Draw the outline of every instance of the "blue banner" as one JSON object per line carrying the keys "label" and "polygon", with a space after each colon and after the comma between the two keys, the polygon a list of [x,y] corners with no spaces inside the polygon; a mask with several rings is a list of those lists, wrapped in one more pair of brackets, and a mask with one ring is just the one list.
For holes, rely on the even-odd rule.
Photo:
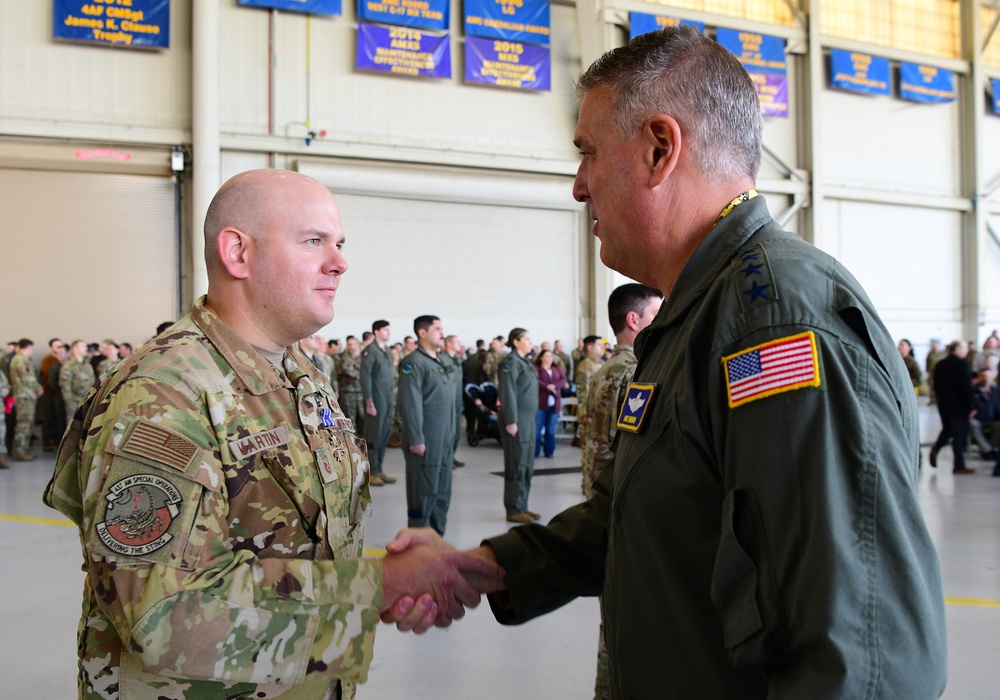
{"label": "blue banner", "polygon": [[478,36],[503,40],[548,45],[550,34],[550,9],[548,0],[465,0],[465,10],[464,29],[466,36]]}
{"label": "blue banner", "polygon": [[245,5],[316,14],[337,15],[342,15],[342,0],[239,0],[239,5]]}
{"label": "blue banner", "polygon": [[890,68],[889,59],[872,55],[833,48],[830,55],[830,83],[832,87],[865,94],[890,95]]}
{"label": "blue banner", "polygon": [[759,99],[762,115],[769,116],[788,117],[788,83],[787,76],[773,73],[749,72]]}
{"label": "blue banner", "polygon": [[451,78],[450,35],[430,35],[414,29],[401,27],[387,27],[359,22],[356,61],[356,68],[409,76]]}
{"label": "blue banner", "polygon": [[629,12],[630,28],[630,40],[639,35],[662,29],[666,27],[689,26],[695,27],[699,32],[704,33],[704,23],[700,22],[659,15],[636,12]]}
{"label": "blue banner", "polygon": [[358,19],[374,22],[432,30],[445,31],[449,28],[449,0],[358,0]]}
{"label": "blue banner", "polygon": [[1000,79],[990,79],[993,96],[992,104],[994,113],[1000,115]]}
{"label": "blue banner", "polygon": [[162,49],[169,48],[170,0],[53,0],[53,38],[63,40],[121,47]]}
{"label": "blue banner", "polygon": [[547,47],[537,45],[476,37],[466,37],[465,46],[465,82],[532,90],[546,91],[550,90],[551,58],[551,50]]}
{"label": "blue banner", "polygon": [[906,62],[900,62],[900,97],[906,100],[924,103],[945,103],[954,101],[956,97],[953,72],[936,67]]}
{"label": "blue banner", "polygon": [[785,75],[787,68],[784,39],[778,37],[724,28],[719,27],[716,31],[716,37],[717,41],[735,55],[749,72],[755,71]]}

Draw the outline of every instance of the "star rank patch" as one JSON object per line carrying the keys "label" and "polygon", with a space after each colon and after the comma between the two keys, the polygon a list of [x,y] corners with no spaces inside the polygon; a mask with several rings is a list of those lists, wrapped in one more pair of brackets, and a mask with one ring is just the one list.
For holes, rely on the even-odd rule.
{"label": "star rank patch", "polygon": [[803,333],[774,340],[722,358],[723,370],[725,374],[729,406],[734,408],[765,397],[806,387],[817,387],[821,385],[816,339],[812,330]]}
{"label": "star rank patch", "polygon": [[643,426],[644,419],[648,411],[657,388],[656,384],[630,383],[616,423],[617,429],[638,434]]}

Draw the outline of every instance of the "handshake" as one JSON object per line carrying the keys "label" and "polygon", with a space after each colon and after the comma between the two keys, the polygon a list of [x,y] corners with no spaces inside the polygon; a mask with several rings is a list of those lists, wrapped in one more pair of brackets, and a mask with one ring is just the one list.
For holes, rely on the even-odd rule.
{"label": "handshake", "polygon": [[400,631],[412,631],[419,634],[428,630],[431,626],[446,627],[454,620],[464,616],[466,608],[474,608],[479,604],[482,594],[504,590],[504,571],[498,564],[492,549],[485,545],[466,552],[460,551],[448,543],[430,528],[403,529],[386,547],[387,553],[383,560],[381,621],[395,624]]}

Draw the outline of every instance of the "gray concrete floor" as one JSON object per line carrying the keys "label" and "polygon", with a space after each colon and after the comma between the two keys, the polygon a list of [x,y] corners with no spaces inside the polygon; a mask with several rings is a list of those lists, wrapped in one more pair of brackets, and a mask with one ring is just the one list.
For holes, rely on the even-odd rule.
{"label": "gray concrete floor", "polygon": [[[406,698],[410,700],[457,700],[477,696],[483,700],[512,697],[581,700],[591,697],[599,611],[595,599],[582,599],[517,629],[497,626],[485,603],[447,630],[435,629],[419,637],[384,627],[377,633],[370,679],[359,691],[360,698]],[[0,639],[0,698],[58,700],[75,697],[75,638],[82,586],[78,536],[59,514],[44,507],[39,499],[53,467],[51,455],[32,463],[14,463],[12,470],[0,471]],[[975,475],[953,477],[950,450],[943,452],[937,469],[930,469],[925,461],[919,488],[920,501],[942,562],[949,641],[949,685],[944,697],[950,700],[1000,698],[992,668],[1000,654],[1000,479],[990,477],[992,465],[970,458]],[[448,540],[467,548],[504,529],[501,478],[491,473],[503,468],[500,447],[490,439],[474,449],[462,443],[458,454],[468,465],[454,472],[454,497],[449,517]],[[386,470],[400,477],[400,482],[373,490],[374,515],[368,526],[368,548],[382,548],[406,522],[401,451],[389,450]],[[581,499],[579,473],[538,475],[533,479],[531,507],[547,518]],[[538,460],[536,469],[579,466],[579,450],[560,443],[553,460]],[[932,442],[939,426],[932,408],[922,407],[922,442]]]}

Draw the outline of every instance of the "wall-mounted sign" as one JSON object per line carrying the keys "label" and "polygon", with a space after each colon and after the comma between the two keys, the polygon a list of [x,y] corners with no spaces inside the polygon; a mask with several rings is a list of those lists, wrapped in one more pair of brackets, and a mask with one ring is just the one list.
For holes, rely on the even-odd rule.
{"label": "wall-mounted sign", "polygon": [[366,21],[440,31],[447,30],[449,25],[449,0],[358,0],[358,18]]}
{"label": "wall-mounted sign", "polygon": [[404,27],[387,27],[359,22],[356,61],[356,68],[400,75],[445,78],[451,78],[450,35],[439,36]]}
{"label": "wall-mounted sign", "polygon": [[788,117],[788,94],[787,65],[784,40],[777,37],[723,28],[718,28],[716,37],[718,42],[735,55],[747,70],[753,80],[760,101],[762,112],[765,116]]}
{"label": "wall-mounted sign", "polygon": [[704,23],[700,22],[659,15],[636,12],[629,12],[630,28],[630,40],[640,35],[668,27],[689,26],[695,27],[699,32],[704,33]]}
{"label": "wall-mounted sign", "polygon": [[992,104],[994,113],[1000,115],[1000,79],[991,79],[990,82],[993,95]]}
{"label": "wall-mounted sign", "polygon": [[900,67],[900,97],[905,100],[923,103],[945,103],[955,101],[956,95],[953,72],[932,66],[906,62],[901,62]]}
{"label": "wall-mounted sign", "polygon": [[314,14],[342,15],[342,0],[239,0],[239,5],[245,5]]}
{"label": "wall-mounted sign", "polygon": [[865,94],[886,95],[890,94],[890,68],[889,59],[862,53],[833,48],[830,55],[830,83],[832,87]]}
{"label": "wall-mounted sign", "polygon": [[499,86],[530,90],[550,91],[551,53],[548,47],[529,44],[469,36],[465,42],[465,82]]}
{"label": "wall-mounted sign", "polygon": [[504,40],[548,45],[550,34],[550,9],[548,0],[465,0],[464,32],[468,36],[479,36]]}
{"label": "wall-mounted sign", "polygon": [[164,49],[169,48],[170,0],[53,0],[53,35],[55,39],[119,47]]}
{"label": "wall-mounted sign", "polygon": [[785,74],[787,70],[784,38],[724,28],[719,27],[716,34],[717,41],[735,55],[748,71],[756,71]]}

